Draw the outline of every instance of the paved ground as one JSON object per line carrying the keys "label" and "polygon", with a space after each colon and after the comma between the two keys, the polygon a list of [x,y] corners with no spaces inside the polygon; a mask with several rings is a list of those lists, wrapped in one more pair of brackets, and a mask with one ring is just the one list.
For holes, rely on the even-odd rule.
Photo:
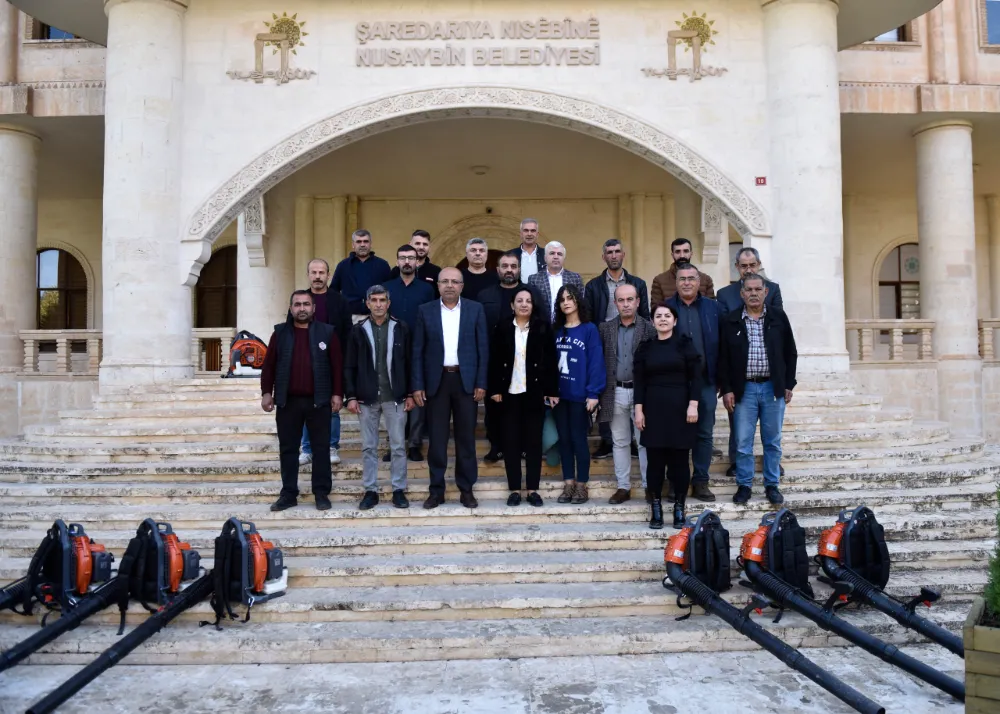
{"label": "paved ground", "polygon": [[[157,714],[240,712],[427,714],[471,712],[478,714],[736,714],[839,714],[853,711],[764,652],[729,653],[429,662],[393,664],[180,666],[162,667],[118,665],[59,709],[60,714],[130,712]],[[854,648],[802,651],[885,707],[890,714],[962,714],[962,704]],[[20,666],[0,676],[0,713],[21,712],[80,668],[75,666],[30,666]],[[937,646],[906,647],[906,652],[957,677],[962,677],[962,661]]]}

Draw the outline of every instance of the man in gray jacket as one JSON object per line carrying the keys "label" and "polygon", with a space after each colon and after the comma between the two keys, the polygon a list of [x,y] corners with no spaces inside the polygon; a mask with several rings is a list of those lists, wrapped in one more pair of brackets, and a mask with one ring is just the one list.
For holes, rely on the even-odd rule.
{"label": "man in gray jacket", "polygon": [[408,508],[409,504],[405,494],[407,482],[407,462],[405,450],[405,429],[407,414],[415,405],[410,391],[411,348],[409,331],[405,323],[389,316],[389,294],[383,285],[373,285],[367,290],[365,304],[371,314],[353,327],[349,337],[345,361],[344,378],[347,407],[350,412],[359,414],[363,452],[363,485],[365,492],[358,509],[369,510],[379,503],[377,482],[379,429],[380,417],[384,417],[391,454],[392,503],[396,508]]}
{"label": "man in gray jacket", "polygon": [[[631,428],[634,404],[633,361],[635,353],[641,343],[656,337],[656,332],[651,322],[637,314],[640,298],[634,285],[624,283],[615,289],[615,301],[619,316],[601,323],[598,328],[602,340],[604,359],[607,372],[606,387],[600,398],[599,420],[603,423],[610,422],[612,435],[614,467],[618,488],[609,501],[612,505],[623,503],[631,499]],[[645,448],[639,445],[639,463],[643,488],[646,489],[646,471],[647,461]]]}

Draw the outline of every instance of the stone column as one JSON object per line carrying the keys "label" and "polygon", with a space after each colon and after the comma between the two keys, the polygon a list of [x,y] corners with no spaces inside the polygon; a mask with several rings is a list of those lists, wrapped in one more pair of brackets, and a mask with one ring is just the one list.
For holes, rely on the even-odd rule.
{"label": "stone column", "polygon": [[646,269],[644,257],[645,247],[645,194],[633,192],[630,196],[631,208],[631,240],[628,248],[630,252],[625,261],[631,265],[630,273],[648,279],[648,273]]}
{"label": "stone column", "polygon": [[807,379],[809,373],[849,373],[849,360],[846,348],[843,267],[841,147],[837,50],[837,4],[832,0],[763,0],[767,71],[774,234],[771,255],[767,257],[769,274],[781,284],[785,307],[795,331],[799,354],[798,371]]}
{"label": "stone column", "polygon": [[915,131],[917,170],[918,238],[920,255],[920,283],[921,317],[935,321],[934,352],[937,360],[940,417],[951,424],[952,434],[978,438],[982,433],[982,364],[978,354],[976,254],[973,180],[972,125],[964,120],[944,120],[925,125]]}
{"label": "stone column", "polygon": [[713,279],[716,293],[730,283],[729,236],[729,225],[719,208],[715,203],[702,198],[701,215],[701,231],[702,249],[701,260],[698,264],[700,271],[707,274]]}
{"label": "stone column", "polygon": [[17,82],[17,65],[19,30],[18,26],[20,17],[19,10],[5,0],[0,0],[0,85],[13,83]]}
{"label": "stone column", "polygon": [[0,262],[0,405],[0,436],[14,436],[18,430],[18,404],[16,374],[24,364],[23,347],[19,337],[19,330],[35,328],[36,300],[37,198],[37,169],[40,140],[36,135],[19,127],[0,124],[0,254],[3,258]]}
{"label": "stone column", "polygon": [[241,330],[249,330],[266,342],[271,334],[274,325],[284,321],[291,292],[299,285],[307,290],[306,263],[296,264],[295,226],[296,202],[294,197],[283,194],[280,187],[269,192],[265,198],[267,220],[266,267],[250,267],[248,249],[241,230],[238,242],[238,258],[237,327]]}
{"label": "stone column", "polygon": [[[353,249],[350,236],[347,230],[347,196],[336,196],[332,198],[333,212],[333,239],[334,251],[329,260],[331,264],[331,273],[338,263],[346,257]],[[394,253],[382,256],[392,265],[395,261]],[[386,248],[382,248],[383,252],[388,252]]]}
{"label": "stone column", "polygon": [[295,282],[296,286],[308,287],[306,281],[306,268],[308,261],[316,257],[314,239],[315,223],[314,219],[315,213],[314,207],[315,201],[312,196],[300,196],[295,199],[295,256],[294,261],[297,272]]}
{"label": "stone column", "polygon": [[193,375],[189,349],[192,323],[190,290],[176,278],[180,260],[179,213],[184,30],[183,19],[189,0],[104,0],[109,20],[106,79],[105,121],[106,125],[102,248],[104,357],[100,369],[101,389],[162,382]]}
{"label": "stone column", "polygon": [[991,316],[995,319],[1000,318],[1000,197],[994,194],[986,197],[988,216],[990,276]]}

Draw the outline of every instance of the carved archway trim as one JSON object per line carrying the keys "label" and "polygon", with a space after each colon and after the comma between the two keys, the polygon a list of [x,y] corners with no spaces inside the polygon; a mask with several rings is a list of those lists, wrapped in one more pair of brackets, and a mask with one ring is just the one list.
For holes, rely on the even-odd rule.
{"label": "carved archway trim", "polygon": [[[491,214],[475,214],[460,219],[436,235],[431,246],[431,259],[436,265],[447,266],[457,265],[465,256],[465,244],[471,237],[481,237],[486,240],[490,249],[508,250],[520,244],[520,218]],[[540,235],[539,243],[544,245],[544,239]]]}
{"label": "carved archway trim", "polygon": [[365,102],[308,126],[264,152],[220,186],[192,215],[182,238],[183,281],[194,286],[201,268],[210,255],[210,246],[221,231],[264,192],[315,159],[361,139],[399,127],[448,118],[485,117],[518,119],[563,127],[604,140],[636,154],[665,169],[704,198],[718,204],[725,216],[743,236],[771,234],[770,223],[762,207],[728,175],[679,139],[638,118],[591,101],[538,90],[493,86],[467,86],[418,90]]}
{"label": "carved archway trim", "polygon": [[[74,245],[57,240],[39,239],[37,243],[36,252],[54,249],[62,250],[73,256],[80,264],[84,272],[87,283],[86,304],[86,329],[94,329],[95,321],[95,275],[92,267],[82,251]],[[36,291],[35,300],[38,300]]]}

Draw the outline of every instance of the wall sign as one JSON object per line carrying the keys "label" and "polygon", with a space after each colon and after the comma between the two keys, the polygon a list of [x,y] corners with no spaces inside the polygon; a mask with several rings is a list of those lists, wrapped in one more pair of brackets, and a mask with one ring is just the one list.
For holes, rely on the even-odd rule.
{"label": "wall sign", "polygon": [[[715,44],[713,37],[719,33],[713,29],[714,20],[707,20],[707,13],[699,15],[695,12],[690,15],[683,13],[683,19],[675,22],[679,29],[667,32],[667,50],[668,66],[664,68],[645,68],[641,70],[645,76],[675,80],[680,76],[687,76],[693,81],[712,76],[721,76],[729,70],[702,64],[702,55],[708,52],[708,46]],[[692,67],[678,67],[677,49],[679,44],[684,46],[685,55],[690,51],[692,55]]]}
{"label": "wall sign", "polygon": [[[272,21],[263,22],[268,31],[256,35],[254,42],[254,69],[250,71],[231,70],[226,73],[232,80],[251,81],[261,85],[266,79],[274,79],[279,85],[294,80],[308,79],[315,75],[316,71],[292,68],[290,64],[292,54],[297,55],[297,47],[306,45],[301,39],[309,34],[304,29],[306,22],[297,20],[297,12],[289,17],[285,12],[280,18],[276,13],[272,13]],[[277,69],[265,69],[266,48],[272,48],[271,56],[280,55]]]}
{"label": "wall sign", "polygon": [[[552,20],[542,18],[537,20],[483,21],[385,21],[359,22],[356,26],[356,43],[355,62],[358,67],[532,66],[594,66],[600,64],[600,27],[598,19],[576,20],[572,19]],[[545,41],[545,44],[520,45],[514,41]],[[447,44],[428,47],[420,43],[442,41]]]}

